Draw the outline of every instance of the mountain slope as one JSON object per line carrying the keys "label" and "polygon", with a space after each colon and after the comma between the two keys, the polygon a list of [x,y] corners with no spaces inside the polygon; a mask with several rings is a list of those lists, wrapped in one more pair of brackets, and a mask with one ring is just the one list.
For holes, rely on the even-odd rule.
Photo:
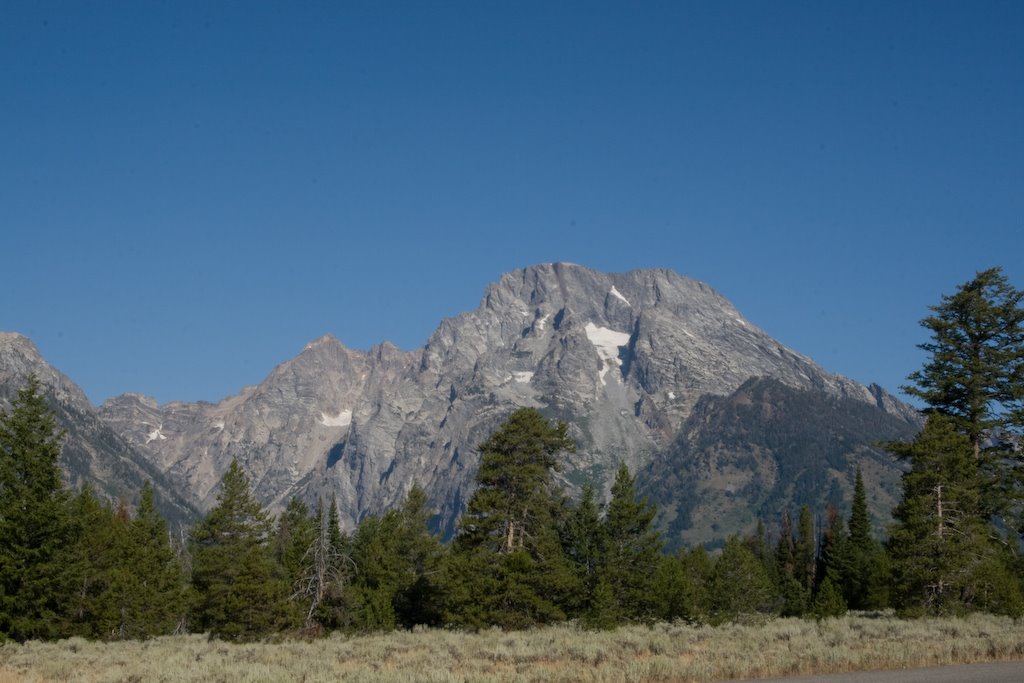
{"label": "mountain slope", "polygon": [[195,517],[196,509],[180,496],[161,471],[136,451],[120,436],[99,418],[97,411],[76,384],[45,362],[32,342],[19,334],[0,332],[0,408],[9,409],[10,402],[32,374],[38,378],[61,427],[66,433],[61,453],[61,461],[66,483],[76,489],[87,482],[109,498],[131,500],[136,498],[145,480],[153,481],[157,502],[162,512],[171,522],[187,522]]}
{"label": "mountain slope", "polygon": [[670,541],[689,545],[721,540],[725,534],[740,530],[752,531],[759,518],[771,529],[777,529],[783,514],[807,503],[820,513],[830,503],[847,514],[856,466],[862,469],[871,494],[871,506],[879,529],[891,520],[889,513],[899,497],[899,482],[893,458],[879,447],[879,441],[911,438],[917,430],[917,424],[885,412],[868,403],[791,387],[771,378],[752,378],[730,395],[702,397],[666,453],[648,465],[639,475],[641,491],[659,506],[658,523]]}

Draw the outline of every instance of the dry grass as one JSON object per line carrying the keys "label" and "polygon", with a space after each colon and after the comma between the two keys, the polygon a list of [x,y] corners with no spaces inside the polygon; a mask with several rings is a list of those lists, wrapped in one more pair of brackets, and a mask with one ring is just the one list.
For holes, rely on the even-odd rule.
{"label": "dry grass", "polygon": [[476,634],[436,630],[353,637],[334,636],[321,640],[237,645],[208,640],[202,636],[166,637],[144,642],[100,643],[76,639],[0,646],[0,683],[48,681],[90,682],[160,681],[171,683],[218,681],[245,681],[468,682],[535,681],[540,682],[705,681],[1003,660],[1024,659],[1024,623],[988,614],[961,619],[899,620],[890,616],[852,616],[819,622],[783,618],[758,624],[731,624],[715,628],[664,624],[597,633],[581,631],[570,625],[520,632],[487,631]]}

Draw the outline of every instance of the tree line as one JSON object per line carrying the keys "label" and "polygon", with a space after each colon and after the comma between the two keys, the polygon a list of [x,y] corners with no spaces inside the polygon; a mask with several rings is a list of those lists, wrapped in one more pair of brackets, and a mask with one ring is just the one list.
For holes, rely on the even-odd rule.
{"label": "tree line", "polygon": [[857,469],[850,514],[804,507],[778,521],[779,532],[770,539],[763,523],[748,536],[732,536],[715,557],[700,546],[668,556],[653,522],[656,509],[637,495],[635,475],[619,467],[606,505],[591,486],[574,502],[556,481],[562,455],[575,449],[564,423],[551,423],[534,408],[516,410],[481,446],[477,485],[450,543],[431,533],[426,494],[413,487],[400,508],[364,519],[351,534],[342,533],[334,500],[319,501],[314,509],[295,498],[275,520],[260,506],[240,465],[233,461],[222,481],[216,505],[184,536],[173,536],[157,510],[151,485],[144,486],[136,510],[104,500],[87,487],[73,494],[61,484],[58,460],[62,435],[34,377],[0,417],[0,640],[51,639],[75,635],[101,639],[139,638],[194,631],[229,640],[250,640],[278,633],[313,635],[335,630],[359,632],[426,626],[478,629],[492,626],[513,629],[573,620],[590,629],[674,619],[717,624],[750,614],[823,617],[891,607],[908,616],[986,611],[1020,616],[1024,611],[1021,533],[1024,529],[1024,480],[1020,462],[1020,437],[1024,419],[1024,312],[1021,297],[998,268],[981,272],[934,308],[922,324],[931,332],[926,363],[905,389],[926,404],[924,428],[913,441],[887,444],[890,451],[907,462],[902,495],[884,542],[873,535],[864,480]]}

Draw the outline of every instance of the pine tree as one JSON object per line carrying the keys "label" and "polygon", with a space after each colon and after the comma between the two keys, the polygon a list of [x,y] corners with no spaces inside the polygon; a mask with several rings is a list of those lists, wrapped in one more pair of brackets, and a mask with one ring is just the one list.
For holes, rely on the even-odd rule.
{"label": "pine tree", "polygon": [[57,429],[56,420],[42,394],[38,380],[33,375],[18,393],[9,412],[0,414],[0,639],[9,638],[19,641],[60,636],[69,589],[61,560],[62,551],[71,543],[73,531],[68,514],[68,494],[62,484],[58,460],[63,432]]}
{"label": "pine tree", "polygon": [[805,594],[808,601],[814,589],[816,581],[817,555],[817,539],[814,528],[813,516],[809,506],[805,505],[800,508],[798,535],[794,549],[794,554],[796,563],[794,576],[797,580]]}
{"label": "pine tree", "polygon": [[847,611],[847,606],[841,591],[831,576],[826,576],[819,587],[811,606],[811,613],[818,619],[843,616]]}
{"label": "pine tree", "polygon": [[602,524],[600,536],[602,540],[600,553],[599,578],[609,585],[618,616],[633,621],[650,621],[654,619],[657,609],[658,596],[654,593],[653,585],[658,567],[662,544],[659,533],[651,526],[657,510],[645,500],[637,500],[635,478],[631,476],[625,464],[619,466],[611,491],[612,495]]}
{"label": "pine tree", "polygon": [[124,565],[128,520],[126,510],[116,516],[110,505],[96,496],[87,484],[71,501],[70,508],[73,527],[73,539],[61,553],[61,565],[70,585],[65,607],[68,633],[90,638],[113,639],[118,638],[119,608],[128,568]]}
{"label": "pine tree", "polygon": [[274,533],[273,544],[273,552],[280,576],[291,593],[293,610],[289,620],[294,628],[300,625],[309,626],[307,619],[309,610],[307,604],[300,604],[299,599],[302,598],[304,603],[303,579],[308,572],[308,566],[311,562],[310,551],[317,539],[317,522],[311,516],[307,505],[297,497],[293,497],[279,517]]}
{"label": "pine tree", "polygon": [[478,487],[460,521],[460,531],[446,565],[446,623],[476,628],[493,625],[517,629],[566,619],[566,612],[575,610],[583,594],[579,576],[564,553],[558,530],[563,508],[562,495],[551,474],[558,466],[557,453],[574,448],[564,423],[552,425],[534,408],[518,409],[480,446],[481,459],[477,477]]}
{"label": "pine tree", "polygon": [[978,609],[986,609],[1019,614],[1022,608],[1020,586],[1009,579],[1002,548],[992,543],[981,501],[981,484],[972,442],[967,436],[957,432],[955,420],[932,413],[920,435],[911,443],[889,445],[890,450],[911,462],[911,470],[903,476],[903,497],[893,514],[895,522],[890,529],[889,546],[895,577],[895,600],[897,608],[905,613],[956,614]]}
{"label": "pine tree", "polygon": [[367,517],[359,526],[352,543],[352,559],[356,569],[350,589],[352,598],[354,626],[360,630],[387,630],[399,627],[411,628],[417,625],[440,625],[441,594],[437,579],[441,561],[442,547],[438,538],[430,533],[428,527],[430,514],[425,493],[417,485],[409,493],[401,509],[390,511],[381,517]]}
{"label": "pine tree", "polygon": [[680,551],[679,559],[688,583],[692,588],[691,613],[688,618],[695,621],[706,622],[711,618],[712,606],[711,592],[715,566],[707,552],[703,546],[697,546],[688,552]]}
{"label": "pine tree", "polygon": [[711,619],[713,623],[721,623],[735,619],[741,615],[759,613],[773,613],[775,600],[773,587],[762,564],[738,537],[733,536],[728,539],[714,567],[710,587]]}
{"label": "pine tree", "polygon": [[871,525],[862,473],[859,466],[856,471],[854,492],[849,523],[849,534],[847,548],[846,565],[840,573],[840,582],[849,608],[857,610],[880,609],[888,607],[888,588],[889,582],[888,559],[881,544],[871,534]]}
{"label": "pine tree", "polygon": [[801,559],[798,554],[797,544],[794,539],[791,515],[786,511],[783,517],[779,540],[776,546],[775,560],[776,568],[775,575],[777,592],[781,600],[781,615],[786,616],[799,616],[805,614],[808,608],[809,595],[804,584],[801,580]]}
{"label": "pine tree", "polygon": [[143,486],[137,511],[127,528],[128,542],[121,568],[126,586],[118,612],[118,636],[122,638],[142,639],[184,631],[185,622],[190,606],[191,592],[177,552],[171,542],[166,522],[157,510],[153,485],[147,481]]}
{"label": "pine tree", "polygon": [[[918,346],[930,355],[923,368],[908,377],[911,384],[902,388],[908,393],[922,399],[932,411],[946,416],[957,430],[969,439],[982,474],[983,504],[986,516],[1002,518],[1008,530],[1024,534],[1024,459],[1021,441],[1024,431],[1024,292],[1011,286],[999,267],[976,273],[976,277],[960,286],[955,294],[943,297],[939,305],[930,308],[935,313],[920,322],[931,332],[931,340]],[[1019,547],[1019,538],[1010,538],[1007,544],[1011,549]]]}
{"label": "pine tree", "polygon": [[904,391],[923,400],[927,405],[948,417],[958,431],[966,435],[972,445],[975,457],[979,455],[985,439],[995,428],[1019,431],[1024,425],[1024,323],[1023,292],[1011,286],[999,267],[978,272],[972,280],[960,286],[955,294],[943,297],[940,304],[930,308],[935,313],[920,322],[932,333],[932,340],[918,346],[930,355],[924,367],[909,376],[910,385],[903,387]]}
{"label": "pine tree", "polygon": [[177,554],[171,545],[165,522],[156,510],[152,485],[148,483],[142,488],[140,505],[136,516],[132,518],[124,501],[120,501],[116,510],[96,497],[87,485],[72,502],[77,537],[67,553],[66,566],[76,585],[69,604],[71,629],[77,635],[108,640],[145,638],[170,634],[182,629],[189,606],[189,590]]}
{"label": "pine tree", "polygon": [[595,493],[592,485],[586,484],[583,488],[580,500],[565,516],[566,520],[563,544],[565,553],[575,568],[583,588],[584,598],[579,607],[581,614],[589,611],[597,584],[602,544],[601,510],[595,499]]}
{"label": "pine tree", "polygon": [[652,587],[652,593],[655,597],[655,616],[659,621],[670,622],[678,620],[697,621],[703,613],[700,608],[697,589],[688,573],[684,557],[680,555],[674,556],[661,555],[659,559]]}
{"label": "pine tree", "polygon": [[844,614],[848,607],[841,588],[843,579],[849,572],[849,542],[842,517],[834,507],[829,505],[826,512],[827,525],[822,533],[817,574],[818,582],[811,608],[812,614],[819,618]]}
{"label": "pine tree", "polygon": [[193,530],[193,583],[197,596],[195,626],[217,637],[229,640],[249,640],[269,634],[279,627],[285,617],[286,585],[277,577],[269,545],[271,524],[266,514],[252,495],[248,481],[238,462],[233,460],[222,481],[217,504]]}

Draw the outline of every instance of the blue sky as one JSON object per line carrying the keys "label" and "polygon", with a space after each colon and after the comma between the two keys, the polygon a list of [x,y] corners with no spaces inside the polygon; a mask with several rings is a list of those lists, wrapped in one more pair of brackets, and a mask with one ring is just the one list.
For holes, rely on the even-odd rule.
{"label": "blue sky", "polygon": [[7,2],[0,13],[0,329],[29,335],[48,359],[82,386],[93,401],[136,390],[161,400],[217,400],[257,381],[327,331],[358,349],[387,339],[408,350],[422,345],[442,318],[477,306],[486,285],[513,268],[563,259],[610,272],[663,266],[713,285],[758,326],[832,371],[894,390],[921,363],[919,318],[978,270],[1001,264],[1015,286],[1024,285],[1024,2],[366,2]]}

